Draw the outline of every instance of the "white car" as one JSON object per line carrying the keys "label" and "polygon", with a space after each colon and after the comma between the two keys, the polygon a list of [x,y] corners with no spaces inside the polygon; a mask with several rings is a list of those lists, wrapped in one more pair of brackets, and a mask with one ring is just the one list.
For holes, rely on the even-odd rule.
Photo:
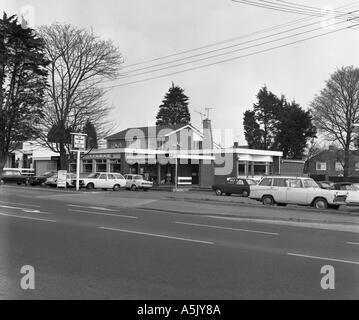
{"label": "white car", "polygon": [[150,181],[144,180],[143,176],[142,175],[132,174],[127,174],[125,175],[126,183],[126,189],[129,190],[135,191],[136,190],[141,189],[145,191],[153,187],[153,183]]}
{"label": "white car", "polygon": [[332,190],[321,189],[312,178],[296,177],[271,176],[270,177],[266,177],[261,180],[258,185],[251,186],[250,198],[260,201],[266,205],[272,205],[276,204],[280,206],[284,206],[288,204],[306,205],[316,207],[314,208],[321,209],[331,208],[338,209],[342,205],[346,205],[347,192]]}
{"label": "white car", "polygon": [[[126,183],[125,179],[121,174],[117,173],[92,173],[85,178],[81,178],[79,182],[81,187],[86,187],[87,189],[91,189],[98,188],[106,190],[107,189],[112,189],[115,191],[119,191],[121,187],[125,187]],[[76,180],[73,180],[71,184],[76,185]]]}

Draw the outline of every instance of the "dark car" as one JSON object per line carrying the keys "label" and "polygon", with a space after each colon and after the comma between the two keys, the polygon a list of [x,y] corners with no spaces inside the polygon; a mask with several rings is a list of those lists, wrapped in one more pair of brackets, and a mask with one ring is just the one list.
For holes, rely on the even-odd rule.
{"label": "dark car", "polygon": [[33,176],[29,178],[29,184],[33,186],[37,185],[41,185],[46,182],[46,180],[50,177],[51,177],[57,173],[54,171],[48,171],[50,172],[45,172],[44,174],[37,176]]}
{"label": "dark car", "polygon": [[218,196],[224,194],[228,196],[232,194],[239,194],[245,197],[248,197],[250,193],[250,185],[254,185],[257,183],[253,180],[249,179],[241,179],[233,178],[222,184],[216,184],[212,186],[212,188]]}
{"label": "dark car", "polygon": [[334,184],[333,182],[329,181],[318,181],[316,182],[320,188],[324,189],[328,189],[328,190],[333,188]]}
{"label": "dark car", "polygon": [[25,184],[23,185],[28,185],[29,181],[29,177],[21,174],[20,170],[4,170],[1,176],[0,177],[0,182],[1,184],[6,183],[17,183],[18,185]]}
{"label": "dark car", "polygon": [[334,183],[332,187],[333,190],[341,190],[356,191],[358,190],[356,185],[354,183],[350,182],[337,182],[339,183]]}

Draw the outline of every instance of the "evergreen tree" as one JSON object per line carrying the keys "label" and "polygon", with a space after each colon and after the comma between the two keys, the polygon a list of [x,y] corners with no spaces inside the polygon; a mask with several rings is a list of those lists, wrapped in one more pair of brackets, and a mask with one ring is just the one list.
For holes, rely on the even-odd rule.
{"label": "evergreen tree", "polygon": [[162,103],[159,107],[158,113],[156,117],[156,125],[167,125],[186,124],[190,123],[190,115],[188,107],[188,102],[189,98],[184,94],[184,90],[177,86],[176,87],[172,81],[172,86],[166,94]]}
{"label": "evergreen tree", "polygon": [[250,149],[262,149],[263,147],[262,134],[262,130],[261,132],[260,127],[256,120],[255,113],[255,111],[249,110],[247,110],[244,114],[243,127],[244,125],[244,132],[246,140]]}
{"label": "evergreen tree", "polygon": [[307,145],[307,141],[316,137],[316,129],[312,122],[312,118],[309,111],[304,111],[298,104],[294,102],[288,104],[285,100],[283,106],[277,116],[279,120],[276,129],[277,131],[273,148],[283,151],[283,158],[294,159],[302,159]]}
{"label": "evergreen tree", "polygon": [[92,122],[89,120],[88,120],[85,125],[83,129],[83,133],[87,134],[86,141],[86,148],[89,149],[98,148],[97,130],[96,129]]}
{"label": "evergreen tree", "polygon": [[0,127],[0,175],[10,153],[20,145],[24,141],[36,138],[40,133],[39,123],[43,116],[43,102],[47,79],[47,75],[46,66],[49,64],[45,57],[44,47],[44,43],[42,39],[38,37],[34,30],[29,28],[22,28],[15,16],[8,17],[4,12],[3,17],[0,21]]}
{"label": "evergreen tree", "polygon": [[312,119],[309,111],[304,111],[296,102],[288,103],[283,95],[280,99],[265,87],[262,87],[257,95],[258,103],[253,105],[253,110],[247,110],[244,114],[244,119],[243,123],[244,127],[245,135],[249,148],[269,150],[278,150],[283,151],[283,158],[292,159],[302,159],[309,139],[316,137],[316,130],[312,123]]}

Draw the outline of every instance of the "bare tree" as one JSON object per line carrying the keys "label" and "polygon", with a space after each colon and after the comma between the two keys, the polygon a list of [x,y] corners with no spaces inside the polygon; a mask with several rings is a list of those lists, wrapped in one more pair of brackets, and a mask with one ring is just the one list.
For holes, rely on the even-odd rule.
{"label": "bare tree", "polygon": [[123,62],[123,58],[118,49],[110,40],[102,40],[91,31],[83,29],[79,29],[67,24],[56,23],[49,26],[40,27],[40,31],[45,42],[47,56],[50,61],[48,68],[50,85],[47,91],[45,116],[43,123],[44,131],[42,139],[53,151],[60,153],[60,165],[63,169],[67,167],[67,154],[70,154],[70,132],[81,132],[87,121],[94,124],[100,138],[108,127],[109,122],[108,117],[110,109],[105,98],[106,90],[101,87],[101,83],[106,79],[116,79],[119,75],[119,68]]}
{"label": "bare tree", "polygon": [[353,133],[353,124],[359,122],[359,69],[352,66],[348,66],[337,70],[326,82],[325,88],[316,96],[311,104],[311,111],[314,122],[318,130],[324,133],[328,139],[339,143],[344,151],[344,176],[347,177],[349,173],[350,159],[350,149],[354,142],[357,138],[357,134]]}

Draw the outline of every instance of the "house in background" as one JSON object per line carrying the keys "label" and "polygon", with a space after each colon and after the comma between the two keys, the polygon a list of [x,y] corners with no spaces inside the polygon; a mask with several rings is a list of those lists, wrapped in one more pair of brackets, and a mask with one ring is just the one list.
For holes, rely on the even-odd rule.
{"label": "house in background", "polygon": [[59,154],[52,152],[49,148],[44,146],[37,141],[27,141],[22,143],[20,147],[12,152],[5,165],[5,169],[6,168],[32,169],[36,174],[40,175],[48,171],[54,171],[58,170],[58,162]]}
{"label": "house in background", "polygon": [[[335,147],[336,146],[331,145],[328,149],[321,152],[308,160],[305,165],[305,172],[315,179],[318,180],[330,180],[330,177],[342,177],[344,172],[343,168],[344,158],[344,151]],[[349,176],[354,176],[359,177],[359,152],[352,150],[350,153],[350,157]]]}

